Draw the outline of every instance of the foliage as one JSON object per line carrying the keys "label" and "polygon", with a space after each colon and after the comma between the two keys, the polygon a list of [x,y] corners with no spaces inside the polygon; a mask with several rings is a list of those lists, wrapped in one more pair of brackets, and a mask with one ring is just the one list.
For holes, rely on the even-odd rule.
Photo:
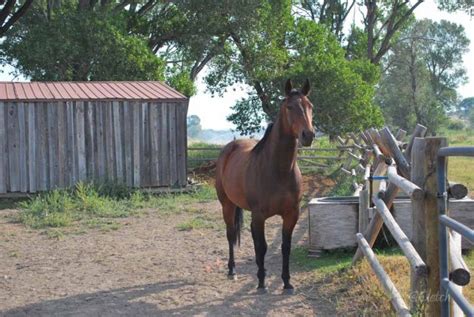
{"label": "foliage", "polygon": [[76,9],[73,1],[68,1],[54,11],[49,17],[45,15],[40,2],[34,4],[26,16],[13,28],[1,45],[4,60],[16,67],[17,71],[33,80],[146,80],[164,80],[164,62],[148,49],[145,39],[127,34],[126,21],[122,15],[117,15],[107,11],[84,11]]}
{"label": "foliage", "polygon": [[474,97],[470,97],[463,99],[457,106],[457,110],[460,116],[466,117],[467,116],[471,113],[472,109],[474,109]]}
{"label": "foliage", "polygon": [[7,1],[2,1],[0,4],[0,36],[3,36],[27,11],[33,2],[33,0],[17,1],[19,0],[11,0]]}
{"label": "foliage", "polygon": [[202,129],[200,122],[201,122],[200,117],[196,115],[192,115],[187,117],[187,126],[188,136],[193,138],[198,136]]}
{"label": "foliage", "polygon": [[451,130],[462,130],[466,127],[463,121],[458,119],[449,119],[447,124],[447,128]]}
{"label": "foliage", "polygon": [[[378,77],[378,69],[366,60],[347,61],[345,55],[336,38],[324,26],[302,18],[294,19],[280,11],[275,22],[274,7],[269,7],[261,12],[265,28],[258,32],[235,35],[234,43],[230,43],[230,55],[213,60],[211,72],[206,81],[212,92],[221,93],[229,84],[244,83],[254,88],[247,99],[240,101],[232,108],[234,112],[228,119],[234,123],[242,134],[251,134],[261,129],[261,119],[274,120],[281,104],[280,91],[287,78],[293,78],[296,85],[301,84],[308,77],[312,84],[312,92],[310,98],[315,105],[314,124],[319,130],[332,134],[358,130],[371,126],[380,126],[382,122],[381,112],[373,104],[374,85]],[[269,33],[268,26],[268,25],[279,24]]]}
{"label": "foliage", "polygon": [[445,10],[449,12],[455,11],[458,10],[466,10],[473,7],[474,5],[474,1],[472,0],[437,0],[438,6],[441,10]]}
{"label": "foliage", "polygon": [[383,75],[377,93],[377,100],[383,110],[386,121],[390,124],[399,126],[405,129],[411,129],[416,123],[420,123],[430,128],[433,133],[438,129],[445,116],[446,111],[450,110],[457,104],[457,95],[455,89],[465,80],[464,69],[462,65],[462,56],[466,50],[469,42],[465,35],[462,27],[446,21],[434,22],[426,19],[415,23],[402,34],[403,37],[392,50],[392,54],[387,61],[387,70]]}

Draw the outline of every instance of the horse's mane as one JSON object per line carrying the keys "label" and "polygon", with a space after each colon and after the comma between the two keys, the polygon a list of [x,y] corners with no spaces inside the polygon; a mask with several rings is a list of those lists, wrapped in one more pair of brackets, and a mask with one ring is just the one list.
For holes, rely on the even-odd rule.
{"label": "horse's mane", "polygon": [[263,138],[256,144],[252,150],[252,152],[256,153],[260,153],[263,149],[271,133],[273,127],[273,123],[269,123],[264,134]]}

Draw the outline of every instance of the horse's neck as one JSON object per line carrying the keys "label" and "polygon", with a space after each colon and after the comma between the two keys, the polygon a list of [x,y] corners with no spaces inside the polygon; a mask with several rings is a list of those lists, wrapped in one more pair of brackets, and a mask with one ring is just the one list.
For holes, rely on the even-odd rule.
{"label": "horse's neck", "polygon": [[270,162],[269,162],[273,170],[281,174],[285,175],[293,170],[296,164],[297,148],[297,140],[295,137],[288,133],[288,130],[285,126],[285,122],[283,116],[279,116],[271,132],[268,151]]}

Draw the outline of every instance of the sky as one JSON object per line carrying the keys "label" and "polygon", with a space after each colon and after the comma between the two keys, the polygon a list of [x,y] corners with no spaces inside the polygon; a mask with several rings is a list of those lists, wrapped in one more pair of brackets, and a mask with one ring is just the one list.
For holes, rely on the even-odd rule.
{"label": "sky", "polygon": [[[198,115],[201,120],[202,129],[226,130],[235,128],[232,124],[226,120],[226,117],[232,113],[231,107],[238,100],[242,99],[247,95],[245,91],[246,87],[238,86],[228,88],[226,93],[221,97],[217,96],[213,97],[206,91],[206,87],[202,80],[205,73],[198,76],[197,86],[198,90],[197,94],[190,99],[188,115]],[[463,25],[468,38],[470,39],[470,51],[464,57],[464,63],[469,78],[467,83],[458,89],[462,97],[474,96],[474,17],[472,18],[466,13],[461,11],[453,13],[449,13],[438,10],[434,0],[427,0],[420,5],[415,11],[415,16],[419,19],[428,18],[437,21],[443,19]],[[3,67],[3,73],[0,73],[0,80],[4,81],[19,80],[23,78],[14,78],[10,75],[11,67]]]}

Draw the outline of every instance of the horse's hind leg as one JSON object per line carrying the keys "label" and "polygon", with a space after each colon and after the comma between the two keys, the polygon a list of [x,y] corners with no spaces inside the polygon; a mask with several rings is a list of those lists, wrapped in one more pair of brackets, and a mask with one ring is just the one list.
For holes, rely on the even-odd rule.
{"label": "horse's hind leg", "polygon": [[282,277],[284,284],[284,293],[289,294],[293,294],[294,288],[290,283],[289,260],[291,249],[291,244],[292,234],[295,226],[298,219],[299,213],[299,208],[293,212],[289,213],[283,217],[282,238],[282,255],[283,259],[282,264]]}
{"label": "horse's hind leg", "polygon": [[265,219],[259,213],[253,212],[252,215],[251,231],[255,249],[256,257],[256,261],[258,268],[257,276],[259,280],[257,290],[260,293],[266,293],[265,280],[266,272],[264,266],[264,260],[267,249],[267,244],[265,238],[265,233],[264,229],[265,223]]}
{"label": "horse's hind leg", "polygon": [[240,231],[242,223],[242,209],[238,207],[227,199],[222,203],[223,207],[223,214],[224,220],[226,224],[226,230],[229,249],[228,274],[229,278],[235,279],[236,275],[235,269],[234,250],[235,245],[240,245]]}

